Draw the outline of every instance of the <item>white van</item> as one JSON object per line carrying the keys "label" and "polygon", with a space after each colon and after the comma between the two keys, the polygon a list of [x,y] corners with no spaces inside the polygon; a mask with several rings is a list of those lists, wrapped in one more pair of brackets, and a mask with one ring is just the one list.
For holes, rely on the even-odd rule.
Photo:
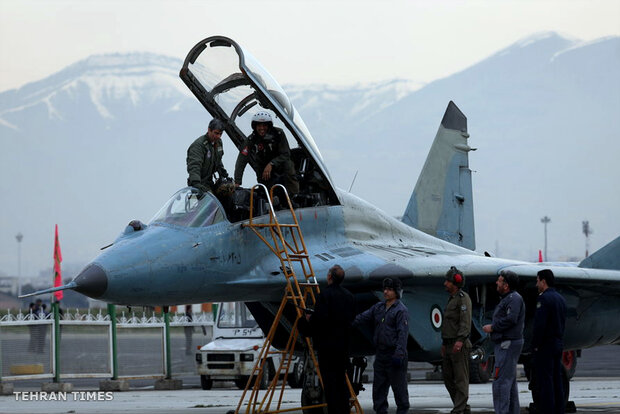
{"label": "white van", "polygon": [[[258,358],[265,339],[265,335],[243,302],[218,303],[218,309],[215,323],[213,329],[213,341],[205,345],[196,353],[197,371],[201,378],[202,389],[207,390],[211,389],[214,381],[234,381],[238,388],[244,389],[252,372]],[[303,366],[296,360],[292,366],[287,377],[288,384],[295,389],[301,387],[303,378],[302,374]],[[269,357],[267,368],[268,375],[262,375],[261,385],[263,389],[267,387],[280,363],[280,356],[276,354]]]}

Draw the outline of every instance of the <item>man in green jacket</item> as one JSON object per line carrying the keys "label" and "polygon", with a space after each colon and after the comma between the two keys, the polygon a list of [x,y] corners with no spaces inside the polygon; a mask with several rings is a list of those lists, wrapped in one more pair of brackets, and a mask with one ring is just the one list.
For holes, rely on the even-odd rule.
{"label": "man in green jacket", "polygon": [[299,186],[287,139],[282,129],[273,126],[271,115],[267,112],[262,111],[255,114],[252,119],[252,134],[244,142],[239,153],[236,163],[234,177],[235,185],[239,187],[242,183],[243,172],[252,155],[256,165],[257,181],[269,188],[278,183],[285,185],[290,197],[299,192]]}
{"label": "man in green jacket", "polygon": [[471,343],[469,339],[471,329],[472,311],[472,304],[469,295],[462,290],[465,281],[463,273],[453,266],[446,272],[444,286],[450,297],[444,311],[443,322],[441,327],[442,341],[441,353],[443,358],[443,376],[445,386],[449,393],[454,405],[451,414],[467,414],[471,412],[468,403],[469,381],[469,357],[471,349]]}
{"label": "man in green jacket", "polygon": [[222,163],[222,159],[224,152],[221,137],[225,127],[224,123],[218,119],[214,119],[209,122],[208,130],[206,134],[198,138],[189,146],[186,159],[188,175],[187,184],[200,190],[205,191],[214,191],[214,174],[217,172],[220,178],[227,178],[228,174]]}

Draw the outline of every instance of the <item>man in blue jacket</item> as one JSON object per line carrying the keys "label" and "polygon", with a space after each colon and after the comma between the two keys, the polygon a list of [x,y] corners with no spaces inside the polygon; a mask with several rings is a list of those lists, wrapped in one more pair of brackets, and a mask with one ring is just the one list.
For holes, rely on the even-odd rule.
{"label": "man in blue jacket", "polygon": [[410,406],[407,384],[407,369],[408,357],[407,350],[408,328],[408,311],[406,307],[400,300],[402,286],[400,280],[396,278],[386,278],[383,282],[383,294],[385,300],[376,304],[356,317],[354,322],[354,326],[373,323],[374,327],[373,341],[376,348],[375,360],[373,366],[374,371],[373,390],[373,409],[378,414],[386,414],[388,410],[387,396],[391,385],[397,407],[396,414],[406,414]]}
{"label": "man in blue jacket", "polygon": [[516,366],[523,347],[523,335],[525,315],[525,306],[521,295],[516,291],[519,281],[518,277],[513,271],[502,270],[496,282],[497,290],[501,298],[493,314],[492,324],[483,326],[483,330],[490,334],[491,340],[495,343],[494,350],[495,361],[494,372],[494,378],[492,386],[495,414],[520,414],[520,409],[516,376],[517,372]]}
{"label": "man in blue jacket", "polygon": [[532,343],[532,348],[534,352],[534,370],[538,399],[536,403],[538,412],[548,414],[565,414],[565,402],[562,375],[563,367],[561,361],[563,349],[563,339],[566,317],[566,303],[564,299],[554,288],[554,273],[547,268],[538,272],[536,285],[539,292],[534,320]]}

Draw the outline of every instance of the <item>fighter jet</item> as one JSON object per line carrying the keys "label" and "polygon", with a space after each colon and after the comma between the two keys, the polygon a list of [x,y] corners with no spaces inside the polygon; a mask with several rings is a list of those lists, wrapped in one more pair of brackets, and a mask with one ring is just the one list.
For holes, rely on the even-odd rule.
{"label": "fighter jet", "polygon": [[[448,298],[443,288],[444,275],[454,265],[466,276],[466,287],[473,301],[472,341],[478,360],[472,361],[472,375],[484,380],[489,374],[490,343],[481,326],[489,322],[498,299],[494,284],[501,270],[512,270],[520,276],[520,291],[527,304],[526,343],[530,335],[536,299],[536,272],[548,267],[556,274],[556,287],[569,304],[565,341],[566,351],[620,342],[620,247],[620,237],[576,266],[549,265],[496,258],[475,252],[472,186],[468,157],[470,150],[466,116],[450,101],[429,154],[401,222],[350,193],[335,187],[325,162],[306,125],[283,89],[249,52],[228,37],[216,36],[202,40],[189,52],[179,75],[210,115],[226,122],[225,133],[239,150],[251,131],[251,116],[261,110],[274,114],[274,124],[286,133],[301,190],[291,197],[319,285],[325,285],[328,268],[338,263],[346,272],[345,286],[355,294],[359,312],[382,298],[382,279],[397,276],[403,283],[402,299],[410,313],[408,350],[410,361],[440,362],[442,313]],[[245,301],[261,327],[269,326],[284,292],[285,277],[279,260],[246,225],[251,213],[257,222],[268,222],[268,202],[256,202],[251,211],[246,196],[248,189],[238,189],[233,198],[225,201],[210,192],[203,194],[188,186],[176,192],[147,224],[135,220],[68,285],[47,290],[73,289],[89,297],[115,304],[157,306],[223,301]],[[354,355],[372,355],[371,332],[357,331],[352,342]],[[285,224],[292,222],[291,210],[277,211],[278,219]],[[526,344],[524,358],[531,352]]]}

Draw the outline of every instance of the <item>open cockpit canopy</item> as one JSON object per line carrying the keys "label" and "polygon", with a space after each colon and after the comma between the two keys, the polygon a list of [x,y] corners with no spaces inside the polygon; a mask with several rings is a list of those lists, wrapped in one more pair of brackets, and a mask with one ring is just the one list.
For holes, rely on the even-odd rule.
{"label": "open cockpit canopy", "polygon": [[[254,114],[267,109],[275,115],[274,125],[284,130],[291,149],[291,156],[298,174],[300,185],[300,200],[310,200],[306,203],[298,202],[302,206],[333,204],[339,204],[334,185],[320,153],[311,135],[301,117],[280,85],[254,57],[231,39],[220,36],[213,36],[203,40],[193,47],[187,56],[180,73],[180,77],[212,116],[222,120],[226,124],[225,131],[240,151],[245,138],[251,134],[251,119]],[[250,158],[250,164],[256,171],[256,163]]]}

